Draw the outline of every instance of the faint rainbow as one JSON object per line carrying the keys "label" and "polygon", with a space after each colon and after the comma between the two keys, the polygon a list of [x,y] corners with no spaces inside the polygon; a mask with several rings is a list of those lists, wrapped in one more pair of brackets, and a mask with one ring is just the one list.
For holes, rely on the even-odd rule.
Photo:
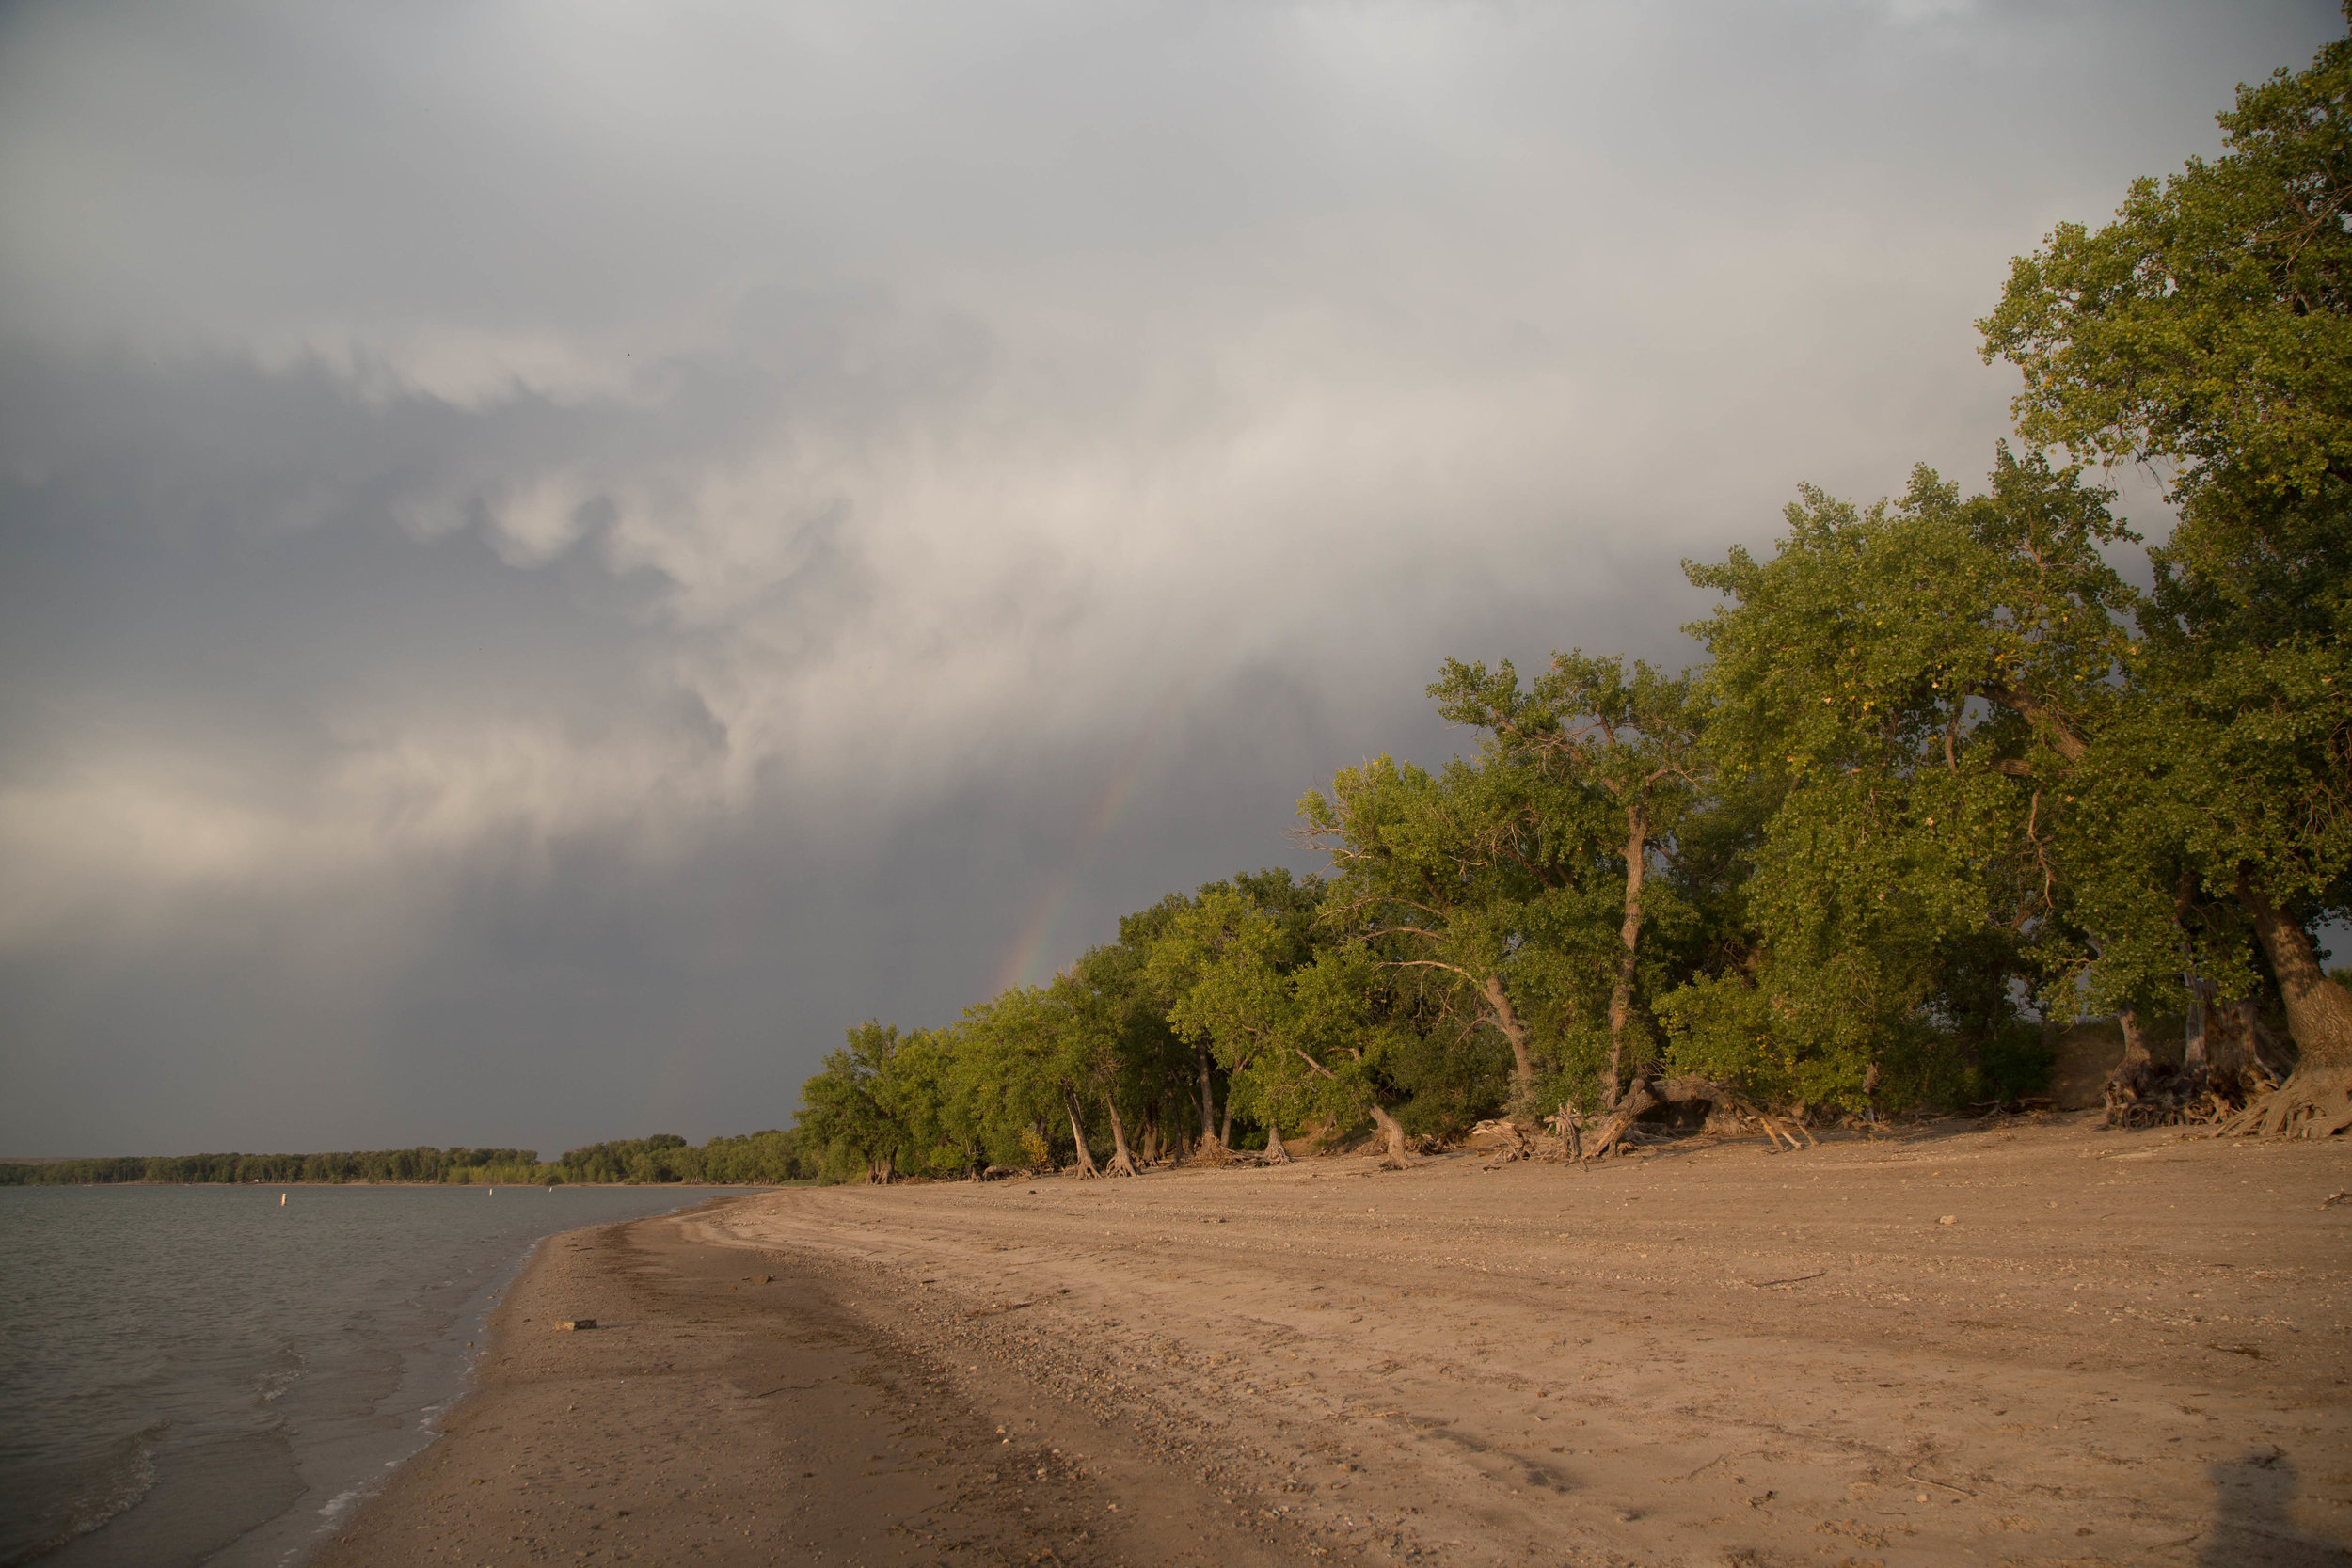
{"label": "faint rainbow", "polygon": [[1015,939],[997,971],[992,994],[1045,977],[1036,972],[1038,964],[1078,888],[1081,876],[1131,801],[1156,742],[1167,732],[1178,709],[1188,700],[1190,681],[1179,681],[1166,689],[1152,706],[1138,733],[1120,758],[1063,867],[1046,881],[1016,931]]}

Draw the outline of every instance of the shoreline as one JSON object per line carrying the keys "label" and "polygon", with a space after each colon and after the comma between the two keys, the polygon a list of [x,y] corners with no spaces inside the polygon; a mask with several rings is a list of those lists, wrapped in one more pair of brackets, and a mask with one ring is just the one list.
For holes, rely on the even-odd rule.
{"label": "shoreline", "polygon": [[[340,1494],[316,1512],[319,1522],[279,1561],[280,1568],[310,1568],[339,1533],[347,1532],[358,1516],[383,1497],[399,1478],[443,1441],[451,1420],[481,1393],[479,1373],[507,1330],[503,1321],[515,1290],[553,1244],[580,1231],[552,1231],[534,1237],[497,1277],[485,1281],[473,1300],[453,1320],[448,1338],[475,1335],[464,1341],[472,1353],[461,1363],[456,1387],[439,1403],[428,1407],[423,1439],[416,1449],[397,1461],[374,1483]],[[658,1214],[581,1227],[589,1231],[692,1214],[768,1190],[755,1188],[710,1197]],[[411,1188],[472,1185],[464,1183],[396,1182],[318,1182],[276,1184],[329,1188],[358,1186]],[[570,1183],[589,1189],[660,1188],[671,1183]],[[158,1186],[236,1185],[226,1183],[138,1183]],[[708,1191],[710,1184],[695,1184],[683,1191]],[[239,1542],[233,1551],[245,1553],[248,1543]]]}
{"label": "shoreline", "polygon": [[[1276,1170],[1159,1171],[1139,1180],[812,1189],[730,1196],[692,1212],[554,1237],[509,1294],[474,1397],[315,1560],[326,1568],[417,1560],[416,1549],[556,1551],[599,1560],[903,1561],[1214,1562],[1553,1560],[1576,1564],[1958,1560],[2338,1563],[2352,1534],[2352,1208],[2322,1201],[2352,1181],[2352,1147],[2214,1142],[2054,1124],[1771,1154],[1733,1144],[1573,1168],[1452,1158],[1396,1174],[1342,1157]],[[536,1332],[559,1302],[613,1325],[580,1336]]]}
{"label": "shoreline", "polygon": [[[1219,1517],[1215,1499],[1192,1477],[1053,1404],[975,1399],[956,1369],[902,1340],[875,1314],[862,1283],[820,1263],[744,1249],[714,1234],[737,1197],[685,1212],[550,1236],[497,1307],[475,1385],[444,1420],[438,1440],[405,1463],[309,1560],[317,1568],[412,1563],[426,1554],[469,1562],[513,1554],[585,1560],[874,1564],[1120,1561],[1273,1568],[1316,1548]],[[563,1311],[596,1319],[595,1331],[565,1333],[551,1327]]]}
{"label": "shoreline", "polygon": [[9,1316],[10,1333],[30,1354],[8,1391],[19,1423],[7,1474],[6,1558],[96,1568],[123,1563],[274,1568],[307,1560],[355,1506],[431,1444],[469,1390],[496,1311],[546,1237],[592,1224],[657,1214],[749,1195],[707,1189],[593,1190],[549,1204],[526,1192],[477,1203],[404,1190],[369,1196],[313,1189],[283,1210],[271,1191],[155,1190],[104,1196],[79,1187],[10,1204],[12,1258],[53,1302],[46,1315],[24,1300]]}
{"label": "shoreline", "polygon": [[605,1182],[565,1181],[549,1184],[535,1182],[376,1181],[373,1180],[329,1181],[285,1180],[278,1181],[206,1182],[151,1181],[142,1180],[118,1182],[38,1182],[0,1183],[0,1190],[139,1188],[220,1189],[346,1189],[350,1188],[437,1189],[510,1188],[516,1190],[660,1190],[673,1187],[684,1192],[723,1188],[731,1193],[748,1195],[816,1185],[813,1181],[770,1183],[677,1182]]}

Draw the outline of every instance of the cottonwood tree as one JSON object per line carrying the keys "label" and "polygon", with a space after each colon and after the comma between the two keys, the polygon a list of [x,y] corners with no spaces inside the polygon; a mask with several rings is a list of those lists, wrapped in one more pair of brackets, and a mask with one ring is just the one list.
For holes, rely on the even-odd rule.
{"label": "cottonwood tree", "polygon": [[1295,963],[1295,940],[1279,917],[1230,885],[1211,885],[1180,913],[1152,953],[1149,971],[1172,998],[1167,1020],[1179,1036],[1201,1043],[1229,1075],[1226,1120],[1217,1141],[1228,1145],[1237,1099],[1267,1127],[1266,1160],[1287,1162],[1280,1129],[1286,1112],[1296,1111],[1298,1066],[1287,1058],[1296,1013],[1286,971]]}
{"label": "cottonwood tree", "polygon": [[1316,1081],[1306,1085],[1335,1128],[1345,1129],[1369,1117],[1382,1138],[1385,1164],[1401,1168],[1412,1163],[1406,1132],[1387,1101],[1400,1092],[1399,1069],[1419,1040],[1408,1021],[1397,1015],[1394,1000],[1373,956],[1360,944],[1344,943],[1317,951],[1314,962],[1294,971],[1289,978],[1292,1004],[1289,1048]]}
{"label": "cottonwood tree", "polygon": [[1121,1176],[1138,1175],[1137,1156],[1121,1104],[1149,1116],[1166,1079],[1169,1046],[1175,1034],[1154,1006],[1146,980],[1149,953],[1116,943],[1092,949],[1053,984],[1054,999],[1068,1010],[1066,1053],[1080,1095],[1102,1103],[1114,1144],[1108,1172]]}
{"label": "cottonwood tree", "polygon": [[803,1084],[799,1123],[805,1136],[826,1151],[827,1164],[854,1160],[869,1183],[889,1182],[898,1160],[914,1140],[893,1107],[900,1085],[892,1080],[901,1042],[898,1028],[870,1021],[849,1029],[846,1045],[825,1056],[821,1069]]}
{"label": "cottonwood tree", "polygon": [[[956,1097],[996,1161],[1009,1164],[1048,1162],[1055,1122],[1069,1115],[1068,1079],[1057,1058],[1060,1015],[1041,988],[1018,985],[966,1008],[959,1027],[961,1048],[956,1062]],[[1081,1117],[1071,1118],[1083,1169],[1091,1169],[1091,1155],[1085,1148]]]}
{"label": "cottonwood tree", "polygon": [[1335,879],[1324,918],[1411,987],[1430,1032],[1451,1029],[1456,1039],[1491,1027],[1513,1053],[1510,1114],[1524,1126],[1536,1121],[1542,1028],[1557,1052],[1581,1018],[1597,1016],[1611,970],[1609,857],[1615,836],[1606,795],[1536,753],[1490,746],[1475,764],[1459,758],[1437,773],[1384,756],[1337,774],[1328,792],[1310,791],[1298,805],[1305,837],[1329,854]]}
{"label": "cottonwood tree", "polygon": [[1144,1021],[1136,1026],[1157,1031],[1144,1050],[1158,1062],[1153,1075],[1167,1093],[1162,1116],[1169,1139],[1180,1147],[1185,1140],[1175,1132],[1174,1102],[1197,1096],[1197,1142],[1204,1146],[1220,1142],[1215,1089],[1216,1061],[1205,1040],[1185,1040],[1167,1022],[1176,996],[1166,970],[1155,971],[1149,962],[1154,948],[1172,931],[1175,920],[1193,901],[1183,895],[1170,893],[1155,904],[1119,918],[1120,947],[1130,956],[1127,973],[1132,1005]]}
{"label": "cottonwood tree", "polygon": [[1440,679],[1428,689],[1451,721],[1489,731],[1493,749],[1549,766],[1573,782],[1598,787],[1623,812],[1622,903],[1607,1014],[1609,1054],[1600,1098],[1604,1107],[1615,1106],[1627,1069],[1651,859],[1671,846],[1679,820],[1698,799],[1705,763],[1700,745],[1704,723],[1688,672],[1671,676],[1643,662],[1585,656],[1579,650],[1554,655],[1549,668],[1523,690],[1510,660],[1489,672],[1484,664],[1447,659]]}
{"label": "cottonwood tree", "polygon": [[1923,467],[1902,498],[1862,510],[1808,487],[1787,511],[1788,533],[1769,562],[1736,548],[1722,564],[1685,566],[1692,580],[1731,601],[1690,629],[1708,647],[1711,764],[1724,779],[1774,799],[1744,895],[1759,941],[1752,967],[1698,981],[1665,1000],[1683,1065],[1743,1078],[1772,1096],[1861,1106],[1887,1074],[1902,1074],[1915,1096],[1948,1068],[1955,1040],[1982,1049],[2015,1022],[2011,979],[2064,986],[2075,947],[2063,848],[2078,791],[2068,781],[2112,701],[2133,596],[2101,553],[2125,535],[2101,489],[2003,449],[1987,493],[1967,499]]}
{"label": "cottonwood tree", "polygon": [[2300,1059],[2280,1093],[2249,1110],[2242,1131],[2322,1134],[2352,1128],[2352,995],[2323,972],[2310,928],[2352,905],[2352,39],[2327,44],[2307,70],[2240,87],[2234,109],[2218,117],[2228,150],[2163,180],[2136,181],[2111,224],[2059,226],[2042,251],[2017,260],[1998,308],[1981,323],[1985,355],[2016,363],[2025,379],[2014,406],[2021,435],[2101,461],[2144,463],[2169,470],[2180,524],[2153,556],[2158,580],[2139,676],[2147,699],[2109,788],[2117,812],[2170,823],[2200,895],[2237,904],[2269,964]]}
{"label": "cottonwood tree", "polygon": [[1019,987],[999,996],[989,1022],[1008,1075],[1025,1079],[1032,1101],[1042,1092],[1057,1101],[1068,1121],[1077,1170],[1086,1179],[1103,1175],[1087,1140],[1088,1105],[1104,1104],[1115,1142],[1108,1168],[1113,1175],[1137,1175],[1116,1099],[1120,1039],[1117,1017],[1108,999],[1073,972],[1065,972],[1044,987]]}

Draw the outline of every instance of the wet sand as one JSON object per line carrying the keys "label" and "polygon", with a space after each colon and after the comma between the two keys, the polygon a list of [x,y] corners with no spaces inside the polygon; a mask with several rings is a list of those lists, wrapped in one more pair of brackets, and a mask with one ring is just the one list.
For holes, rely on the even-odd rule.
{"label": "wet sand", "polygon": [[[2352,1538],[2352,1143],[2274,1146],[2096,1132],[2085,1118],[2003,1129],[1954,1128],[1772,1156],[1759,1143],[1687,1147],[1582,1169],[1461,1154],[1392,1174],[1357,1158],[1140,1178],[786,1191],[553,1241],[502,1307],[480,1393],[322,1559],[327,1564],[581,1560],[885,1563],[1447,1561],[1572,1563],[2344,1563]],[[585,1313],[612,1326],[555,1334],[548,1319]]]}
{"label": "wet sand", "polygon": [[[1008,1386],[974,1400],[975,1371],[949,1367],[896,1336],[872,1280],[815,1259],[787,1263],[713,1240],[730,1211],[757,1199],[728,1199],[685,1215],[612,1225],[549,1239],[492,1317],[492,1348],[440,1440],[403,1469],[314,1560],[321,1565],[615,1561],[762,1564],[1236,1563],[1254,1568],[1297,1560],[1282,1541],[1224,1516],[1197,1480],[1031,1391]],[[557,1323],[595,1318],[594,1331],[563,1332]]]}

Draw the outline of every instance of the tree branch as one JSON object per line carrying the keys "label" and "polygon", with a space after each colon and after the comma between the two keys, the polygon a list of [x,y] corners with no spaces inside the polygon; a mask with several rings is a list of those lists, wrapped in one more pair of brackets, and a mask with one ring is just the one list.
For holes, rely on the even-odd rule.
{"label": "tree branch", "polygon": [[2048,734],[2052,744],[2069,762],[2081,762],[2087,754],[2088,745],[2073,729],[2063,715],[2052,705],[2041,699],[1999,682],[1987,682],[1978,685],[1977,693],[1992,703],[2008,707]]}

